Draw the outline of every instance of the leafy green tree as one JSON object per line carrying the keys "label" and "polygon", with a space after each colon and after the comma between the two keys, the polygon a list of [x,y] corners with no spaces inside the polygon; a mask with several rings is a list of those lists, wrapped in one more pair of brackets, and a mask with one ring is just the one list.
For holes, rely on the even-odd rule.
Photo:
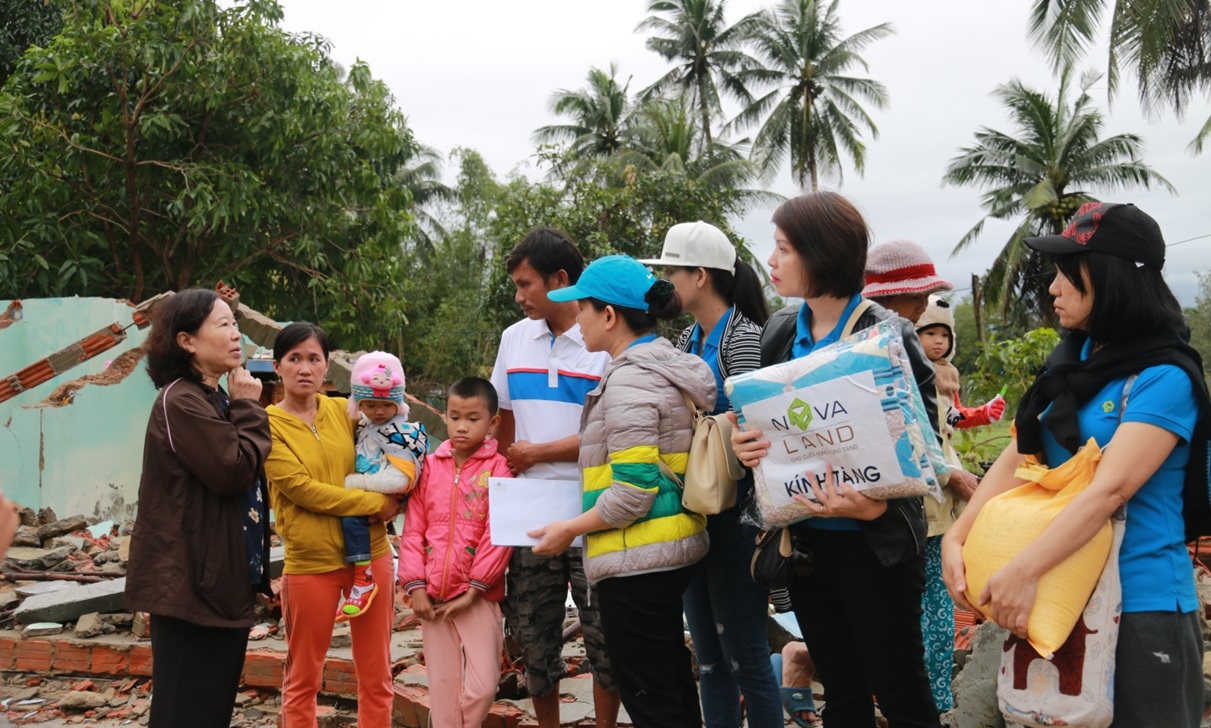
{"label": "leafy green tree", "polygon": [[1037,372],[1060,340],[1058,333],[1052,328],[1037,328],[1017,337],[1002,338],[994,337],[979,348],[974,370],[960,370],[964,382],[963,395],[966,401],[977,403],[987,401],[1002,391],[1007,402],[1005,421],[991,428],[978,428],[956,431],[954,442],[956,449],[971,468],[985,469],[1000,453],[1009,441],[1009,421],[1016,412],[1022,396],[1033,382]]}
{"label": "leafy green tree", "polygon": [[[1211,4],[1205,0],[1116,0],[1110,4],[1102,0],[1033,0],[1029,30],[1036,44],[1041,47],[1058,70],[1083,58],[1094,43],[1101,28],[1109,24],[1109,52],[1106,65],[1109,96],[1112,100],[1119,85],[1122,66],[1128,66],[1136,75],[1140,102],[1147,111],[1168,106],[1181,116],[1191,100],[1211,91]],[[1190,146],[1198,154],[1211,133],[1210,116]]]}
{"label": "leafy green tree", "polygon": [[277,318],[322,320],[347,348],[397,343],[404,318],[398,282],[402,276],[400,245],[413,231],[408,190],[396,181],[397,172],[412,160],[418,149],[386,86],[359,62],[344,76],[328,55],[326,42],[316,36],[289,34],[277,27],[282,12],[275,0],[253,0],[247,5],[220,7],[215,1],[81,0],[68,6],[62,31],[45,47],[27,51],[0,97],[0,248],[5,288],[17,295],[102,295],[140,300],[159,291],[226,280],[240,286],[245,302]]}
{"label": "leafy green tree", "polygon": [[963,250],[978,238],[988,218],[1019,221],[1016,228],[999,253],[985,279],[987,300],[1000,308],[1008,323],[1028,326],[1033,322],[1055,323],[1047,290],[1052,277],[1043,257],[1032,253],[1024,242],[1026,237],[1060,233],[1082,202],[1092,200],[1091,187],[1112,190],[1159,186],[1174,192],[1170,182],[1142,161],[1143,141],[1133,133],[1102,138],[1104,120],[1087,91],[1098,78],[1095,73],[1083,76],[1075,100],[1071,101],[1072,71],[1070,66],[1062,72],[1057,96],[1051,97],[1016,80],[998,86],[994,94],[1008,110],[1014,131],[1008,133],[985,127],[975,133],[976,144],[960,149],[960,155],[951,160],[943,177],[943,184],[986,188],[981,205],[987,214],[956,245],[954,253]]}
{"label": "leafy green tree", "polygon": [[776,88],[750,103],[731,124],[742,127],[762,122],[753,147],[763,169],[771,173],[780,168],[789,155],[792,175],[801,189],[817,190],[821,173],[842,175],[842,156],[848,156],[859,175],[864,171],[866,147],[862,139],[863,129],[876,139],[879,131],[863,104],[883,109],[888,101],[885,87],[875,80],[852,75],[856,69],[869,70],[861,52],[872,43],[894,34],[891,24],[883,23],[844,37],[841,27],[838,0],[822,3],[815,0],[784,0],[773,10],[763,12],[755,22],[751,38],[765,66],[774,74]]}
{"label": "leafy green tree", "polygon": [[63,9],[61,0],[0,0],[0,44],[0,88],[12,73],[21,55],[31,46],[43,46],[57,33],[62,24]]}
{"label": "leafy green tree", "polygon": [[629,82],[620,86],[617,79],[618,67],[612,63],[608,73],[596,67],[589,68],[586,87],[575,90],[562,89],[555,92],[550,99],[549,110],[557,116],[570,117],[571,123],[545,126],[535,131],[534,138],[537,143],[568,142],[573,153],[580,158],[606,157],[618,152],[628,145],[630,140],[629,117],[631,101],[628,95]]}
{"label": "leafy green tree", "polygon": [[1205,366],[1211,367],[1211,272],[1196,273],[1199,283],[1199,290],[1195,306],[1184,311],[1191,329],[1191,344],[1199,351],[1203,358]]}
{"label": "leafy green tree", "polygon": [[[411,246],[407,253],[404,295],[409,324],[403,345],[412,393],[429,392],[434,403],[452,379],[465,374],[488,374],[502,330],[521,317],[514,301],[514,288],[504,266],[509,251],[533,226],[548,225],[563,229],[575,240],[587,261],[619,251],[643,258],[657,254],[669,226],[689,220],[705,219],[721,227],[739,247],[743,257],[752,260],[745,241],[731,229],[728,221],[746,209],[744,193],[717,182],[698,179],[678,164],[654,165],[629,164],[621,174],[617,158],[579,160],[574,152],[547,147],[537,154],[540,167],[554,172],[537,183],[517,174],[500,181],[476,151],[458,148],[453,154],[459,169],[454,203],[442,207],[440,221],[447,234],[435,239],[433,249]],[[671,335],[682,322],[674,322],[663,330]]]}
{"label": "leafy green tree", "polygon": [[637,26],[637,31],[651,31],[645,45],[650,49],[676,65],[639,95],[644,99],[650,99],[676,91],[690,95],[699,113],[703,146],[708,149],[712,143],[712,120],[721,115],[720,89],[745,104],[751,103],[752,96],[746,84],[771,76],[745,49],[748,37],[754,32],[758,14],[750,14],[728,27],[724,17],[725,0],[650,0],[648,4],[649,16]]}
{"label": "leafy green tree", "polygon": [[417,246],[409,250],[405,263],[404,294],[409,325],[403,348],[412,394],[426,392],[442,396],[446,387],[459,377],[472,374],[487,376],[492,362],[487,353],[494,352],[501,330],[497,316],[486,310],[493,249],[486,238],[499,194],[499,184],[480,155],[473,150],[457,149],[451,156],[457,162],[459,171],[456,184],[451,190],[452,206],[442,208],[445,215],[440,221],[445,233],[434,238],[431,246]]}

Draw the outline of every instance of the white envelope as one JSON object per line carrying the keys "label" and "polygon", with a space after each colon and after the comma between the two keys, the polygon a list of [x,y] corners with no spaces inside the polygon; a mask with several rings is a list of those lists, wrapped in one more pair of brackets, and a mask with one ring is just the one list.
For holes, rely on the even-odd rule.
{"label": "white envelope", "polygon": [[[529,531],[541,528],[554,521],[572,519],[582,514],[582,490],[580,481],[530,479],[523,478],[489,478],[489,507],[492,543],[501,546],[534,546],[540,541],[527,535]],[[581,546],[584,538],[578,537],[572,542],[572,546]]]}

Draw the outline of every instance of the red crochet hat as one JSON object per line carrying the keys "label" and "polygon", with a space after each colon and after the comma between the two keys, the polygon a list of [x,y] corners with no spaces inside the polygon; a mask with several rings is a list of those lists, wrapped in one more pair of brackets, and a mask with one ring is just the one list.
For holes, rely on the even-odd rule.
{"label": "red crochet hat", "polygon": [[905,294],[931,294],[952,289],[953,285],[938,276],[933,262],[926,251],[918,244],[903,240],[884,243],[871,248],[868,255],[865,273],[865,288],[861,291],[864,297],[881,297]]}

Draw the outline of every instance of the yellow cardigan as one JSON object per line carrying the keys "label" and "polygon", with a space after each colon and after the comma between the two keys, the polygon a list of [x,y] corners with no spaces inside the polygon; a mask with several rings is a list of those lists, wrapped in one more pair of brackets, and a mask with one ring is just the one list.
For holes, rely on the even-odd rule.
{"label": "yellow cardigan", "polygon": [[[333,571],[345,566],[340,517],[377,514],[385,505],[388,495],[344,488],[345,475],[355,471],[354,422],[347,418],[345,399],[317,395],[319,402],[314,429],[295,416],[274,405],[267,408],[272,438],[272,448],[265,468],[278,531],[285,545],[285,574],[315,574]],[[372,557],[377,558],[390,552],[384,523],[371,524]]]}

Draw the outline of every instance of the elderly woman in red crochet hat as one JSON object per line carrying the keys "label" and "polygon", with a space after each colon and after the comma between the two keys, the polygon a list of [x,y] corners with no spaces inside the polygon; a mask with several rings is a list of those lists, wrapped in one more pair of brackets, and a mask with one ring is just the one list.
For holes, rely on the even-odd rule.
{"label": "elderly woman in red crochet hat", "polygon": [[862,291],[863,296],[871,299],[915,324],[924,312],[928,302],[929,295],[954,289],[950,283],[938,276],[932,259],[920,245],[909,241],[900,240],[880,244],[870,249],[865,270],[865,286]]}
{"label": "elderly woman in red crochet hat", "polygon": [[[927,309],[930,296],[939,292],[952,290],[953,286],[939,276],[930,255],[919,245],[910,241],[898,240],[876,245],[869,251],[865,272],[865,285],[862,294],[916,325]],[[924,503],[930,527],[925,547],[926,565],[926,585],[922,600],[922,627],[931,691],[939,711],[944,712],[954,706],[950,683],[953,666],[953,603],[946,591],[941,568],[941,541],[944,530],[937,529],[943,507],[928,497]],[[956,496],[964,501],[969,500],[978,481],[975,476],[960,470],[950,473],[945,489],[948,495]],[[940,399],[939,404],[943,413],[947,409]]]}

